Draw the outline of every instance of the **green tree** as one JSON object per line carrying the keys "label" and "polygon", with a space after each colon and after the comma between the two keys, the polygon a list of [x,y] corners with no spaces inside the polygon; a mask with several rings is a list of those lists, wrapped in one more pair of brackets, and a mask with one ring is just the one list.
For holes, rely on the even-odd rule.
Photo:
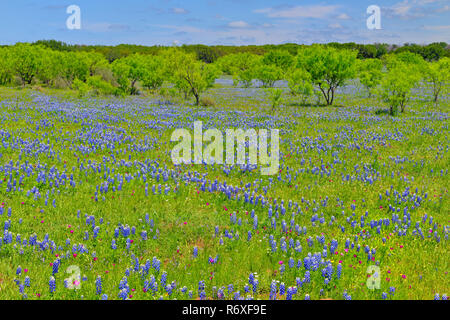
{"label": "green tree", "polygon": [[36,76],[43,84],[50,85],[57,77],[62,71],[64,66],[60,56],[66,54],[61,52],[52,50],[47,48],[39,48],[39,47],[35,49],[38,50],[39,58],[39,62],[37,68]]}
{"label": "green tree", "polygon": [[261,57],[250,53],[238,53],[236,54],[231,54],[221,58],[217,62],[218,66],[220,66],[221,70],[225,73],[233,76],[234,84],[237,85],[240,81],[244,87],[249,87],[255,77],[255,67],[260,64]]}
{"label": "green tree", "polygon": [[313,45],[299,52],[297,60],[297,68],[303,68],[310,73],[312,81],[319,89],[322,93],[326,101],[327,105],[333,104],[336,89],[345,84],[346,81],[354,76],[355,72],[355,68],[357,51],[344,49],[345,50],[339,50],[332,47],[325,47],[318,45]]}
{"label": "green tree", "polygon": [[262,63],[266,65],[273,65],[279,68],[284,72],[285,72],[293,66],[294,62],[294,58],[288,51],[282,50],[274,50],[265,54],[262,59]]}
{"label": "green tree", "polygon": [[6,85],[10,84],[13,78],[13,74],[14,70],[12,63],[12,59],[10,49],[6,47],[4,48],[0,47],[0,85]]}
{"label": "green tree", "polygon": [[359,79],[361,83],[366,89],[368,92],[370,97],[374,90],[380,83],[383,75],[382,71],[383,65],[382,61],[378,59],[367,59],[358,61],[358,69]]}
{"label": "green tree", "polygon": [[311,75],[304,69],[296,69],[289,73],[287,78],[289,90],[291,95],[300,97],[303,104],[307,102],[305,101],[312,95],[313,91],[313,87],[311,79]]}
{"label": "green tree", "polygon": [[145,72],[144,59],[141,54],[135,54],[116,60],[112,64],[112,70],[115,77],[119,86],[122,91],[128,94],[135,94],[139,91],[136,86],[138,81],[143,79]]}
{"label": "green tree", "polygon": [[143,59],[143,68],[144,68],[141,81],[143,86],[151,90],[156,90],[160,88],[164,82],[165,76],[164,74],[165,62],[161,56],[146,55]]}
{"label": "green tree", "polygon": [[195,54],[187,54],[179,50],[170,50],[165,55],[167,63],[167,72],[170,76],[176,87],[186,92],[186,90],[193,95],[196,101],[196,105],[199,105],[201,94],[207,89],[213,86],[216,78],[220,75],[220,70],[213,64],[208,64],[197,60]]}
{"label": "green tree", "polygon": [[381,82],[382,96],[385,102],[389,103],[390,109],[390,114],[394,116],[397,112],[399,106],[402,113],[404,112],[407,102],[409,101],[412,88],[417,84],[421,77],[417,70],[418,70],[415,66],[394,58],[395,59],[388,64],[388,71]]}
{"label": "green tree", "polygon": [[59,56],[55,56],[61,61],[61,70],[60,75],[66,82],[71,87],[73,82],[76,79],[85,82],[89,74],[89,63],[86,58],[84,54],[79,52],[71,52],[63,53],[61,52]]}
{"label": "green tree", "polygon": [[264,64],[260,64],[256,66],[255,66],[253,71],[254,75],[255,78],[260,80],[261,81],[264,88],[271,87],[273,87],[276,81],[281,80],[282,80],[283,76],[283,72],[281,68],[280,68],[275,65],[270,64],[268,65]]}
{"label": "green tree", "polygon": [[427,63],[425,74],[425,80],[431,84],[433,95],[433,101],[437,103],[439,94],[448,89],[450,84],[450,58],[444,57],[438,61]]}
{"label": "green tree", "polygon": [[27,43],[19,43],[11,48],[11,63],[13,67],[14,73],[19,76],[24,86],[27,84],[31,84],[38,71],[40,57],[38,53],[41,47],[37,46],[33,46]]}

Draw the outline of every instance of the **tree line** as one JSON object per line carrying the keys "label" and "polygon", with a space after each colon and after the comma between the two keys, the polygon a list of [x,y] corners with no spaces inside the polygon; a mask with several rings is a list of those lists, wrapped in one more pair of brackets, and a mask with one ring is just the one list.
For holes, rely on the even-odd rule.
{"label": "tree line", "polygon": [[[407,51],[421,55],[425,60],[430,61],[438,60],[443,57],[450,57],[450,44],[443,42],[437,42],[426,45],[422,45],[411,43],[406,43],[402,46],[383,43],[367,44],[358,44],[353,42],[343,43],[332,42],[325,45],[341,49],[345,49],[356,50],[358,59],[379,58],[388,53],[399,53]],[[192,45],[183,45],[179,47],[187,53],[195,53],[198,59],[208,63],[214,62],[219,58],[229,54],[244,53],[250,53],[259,55],[263,55],[268,52],[279,49],[289,51],[292,55],[296,55],[297,51],[306,46],[293,43],[288,43],[277,45],[258,45],[236,46],[217,45],[209,46],[200,44]],[[73,45],[55,40],[40,40],[33,43],[33,45],[40,45],[58,51],[93,51],[103,54],[110,63],[117,59],[136,53],[156,55],[167,47],[161,46],[150,46],[122,44],[115,46],[91,45]]]}
{"label": "tree line", "polygon": [[[120,45],[113,48],[129,48],[131,52],[137,48],[148,51],[119,55],[113,59],[109,59],[107,54],[98,50],[75,50],[72,46],[59,42],[46,41],[31,44],[25,43],[0,47],[0,85],[27,85],[37,83],[50,87],[72,88],[79,92],[80,96],[90,93],[98,94],[131,95],[136,94],[141,90],[181,95],[186,98],[193,97],[197,105],[201,103],[202,94],[215,83],[216,79],[222,74],[230,75],[236,84],[245,87],[252,86],[257,79],[264,88],[273,88],[277,81],[286,80],[290,94],[304,103],[314,94],[322,97],[327,105],[332,105],[338,88],[343,86],[348,80],[358,78],[369,96],[378,94],[389,104],[391,113],[403,112],[411,94],[412,89],[422,81],[429,83],[432,89],[434,102],[448,89],[450,70],[450,58],[444,55],[430,55],[427,60],[415,45],[405,46],[400,48],[411,47],[412,50],[402,50],[389,53],[383,45],[364,45],[365,50],[372,53],[361,56],[361,49],[355,49],[352,44],[336,44],[302,46],[293,44],[266,46],[254,46],[253,50],[262,50],[255,53],[246,51],[244,47],[236,47],[236,52],[225,54],[209,59],[211,46],[152,47]],[[272,89],[271,96],[274,106],[281,96],[281,89]],[[441,49],[445,44],[437,44]]]}

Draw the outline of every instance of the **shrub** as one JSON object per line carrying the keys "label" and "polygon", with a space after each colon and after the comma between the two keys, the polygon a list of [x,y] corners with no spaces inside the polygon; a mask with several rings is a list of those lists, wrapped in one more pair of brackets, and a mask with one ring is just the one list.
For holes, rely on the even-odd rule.
{"label": "shrub", "polygon": [[68,83],[64,78],[60,77],[58,77],[53,80],[53,87],[57,89],[66,89],[70,86],[68,86]]}
{"label": "shrub", "polygon": [[215,102],[211,97],[205,96],[200,98],[200,104],[205,107],[215,106]]}
{"label": "shrub", "polygon": [[81,97],[85,96],[91,89],[91,87],[87,84],[77,78],[76,77],[72,84],[72,87],[73,89],[78,91],[78,96]]}
{"label": "shrub", "polygon": [[115,93],[116,89],[109,82],[102,80],[102,76],[92,76],[87,79],[87,85],[92,88],[95,94],[110,95]]}
{"label": "shrub", "polygon": [[276,107],[281,103],[283,90],[278,88],[270,88],[268,89],[267,90],[268,94],[271,104],[272,110]]}

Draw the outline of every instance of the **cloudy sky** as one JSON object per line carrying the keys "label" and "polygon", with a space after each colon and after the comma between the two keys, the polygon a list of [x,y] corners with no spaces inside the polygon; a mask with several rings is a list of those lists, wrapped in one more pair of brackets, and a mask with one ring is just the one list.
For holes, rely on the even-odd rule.
{"label": "cloudy sky", "polygon": [[[0,44],[12,44],[16,42],[30,42],[42,39],[55,39],[69,43],[114,45],[122,43],[149,45],[194,44],[200,43],[210,45],[222,44],[227,45],[275,44],[290,42],[297,43],[351,42],[364,43],[382,42],[400,44],[411,42],[423,44],[440,41],[450,42],[450,0],[444,0],[349,0],[345,1],[323,0],[271,0],[126,0],[122,1],[102,0],[0,0]],[[66,21],[70,15],[65,11],[69,5],[77,5],[81,12],[81,30],[69,30],[66,26]],[[369,5],[377,5],[381,10],[381,30],[371,30],[367,28],[366,21],[369,16],[367,9]]]}

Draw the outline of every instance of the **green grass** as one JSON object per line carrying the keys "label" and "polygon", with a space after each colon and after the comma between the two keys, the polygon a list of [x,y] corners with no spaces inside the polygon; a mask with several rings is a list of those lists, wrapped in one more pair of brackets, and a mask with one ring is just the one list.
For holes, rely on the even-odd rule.
{"label": "green grass", "polygon": [[[229,284],[244,297],[251,295],[258,299],[268,299],[272,280],[285,283],[287,289],[305,276],[305,268],[287,267],[289,258],[299,259],[324,250],[315,237],[324,235],[327,248],[333,238],[338,241],[337,254],[327,256],[334,269],[330,283],[326,286],[320,270],[311,272],[311,282],[304,284],[292,298],[303,299],[307,293],[313,299],[343,299],[344,290],[354,299],[381,299],[381,294],[395,286],[395,295],[388,295],[388,299],[432,299],[435,293],[449,294],[448,242],[444,228],[449,225],[448,182],[448,99],[436,105],[428,100],[412,100],[404,114],[392,117],[375,111],[388,108],[375,97],[369,99],[362,94],[338,94],[335,106],[295,105],[295,98],[289,97],[273,112],[263,89],[238,90],[225,86],[207,91],[217,104],[207,109],[198,108],[176,99],[176,118],[154,103],[159,97],[99,98],[76,98],[75,92],[67,91],[0,88],[0,114],[2,145],[0,145],[0,199],[5,211],[0,217],[0,226],[11,220],[12,243],[0,246],[0,299],[23,299],[15,280],[23,282],[26,275],[31,278],[31,287],[25,287],[26,299],[99,299],[95,287],[96,276],[102,276],[103,292],[111,299],[118,299],[120,281],[128,268],[133,269],[133,256],[138,257],[141,265],[156,256],[161,262],[161,272],[151,269],[144,278],[132,270],[127,278],[132,299],[189,298],[178,290],[184,286],[193,291],[193,299],[198,298],[198,282],[204,280],[208,299],[213,296],[212,289],[225,286],[226,300],[234,297],[226,292]],[[227,176],[221,167],[188,166],[174,167],[170,159],[172,123],[165,129],[149,128],[143,121],[192,123],[195,118],[222,128],[254,123],[258,127],[281,128],[282,174],[269,177],[261,176],[259,169],[244,173],[234,170]],[[159,182],[147,173],[148,193],[146,197],[140,162],[157,160],[161,169],[173,170],[175,176],[198,172],[198,176],[240,187],[258,181],[258,195],[263,194],[262,187],[269,186],[265,199],[284,199],[287,214],[276,219],[276,230],[272,230],[267,208],[246,203],[228,197],[220,192],[201,192],[201,184],[172,178]],[[388,205],[400,208],[399,219],[403,220],[403,207],[408,206],[411,224],[405,236],[396,235],[394,223],[382,227],[380,235],[369,226],[359,227],[360,217],[368,212],[365,222],[393,217]],[[28,176],[22,168],[12,170],[12,180],[23,178],[22,191],[6,191],[10,174],[2,170],[11,163],[46,165],[47,182],[36,182],[37,171]],[[176,280],[176,290],[169,296],[160,286],[157,293],[143,292],[144,281],[154,275],[159,286],[162,271],[167,271],[167,285]],[[39,242],[47,235],[57,244],[54,251],[15,244],[18,233],[25,240],[35,233]],[[65,270],[75,264],[86,278],[79,290],[64,289]],[[302,212],[294,215],[294,224],[307,227],[307,234],[281,233],[282,220],[290,225],[292,210],[288,208],[288,200],[298,203]],[[118,223],[137,228],[130,249],[126,250],[126,237],[118,237],[116,251],[110,247]],[[67,183],[58,187],[49,185],[49,170],[53,167],[74,177],[75,189]],[[424,198],[421,205],[412,210],[413,201],[397,203],[392,195],[394,189],[401,194],[406,188]],[[367,268],[377,262],[380,268],[381,289],[367,289]],[[105,175],[114,179],[107,193],[98,195],[98,202],[93,199],[97,186],[105,182],[103,161],[107,158],[105,166],[116,171]],[[280,251],[280,239],[284,236],[301,241],[302,253]],[[49,279],[52,274],[51,263],[68,252],[56,274],[56,292],[49,293]],[[415,225],[426,214],[433,217],[433,224],[421,223],[425,239],[412,235]],[[251,272],[257,274],[259,284],[256,294],[243,292]],[[160,183],[178,191],[153,195],[150,187]],[[118,187],[117,175],[135,175],[130,182],[124,181],[121,191],[111,192],[112,186]],[[85,215],[95,216],[95,225],[101,226],[98,237],[94,240],[92,227],[87,225]],[[362,250],[344,250],[345,239],[353,240],[356,234]],[[89,166],[88,160],[101,165],[102,171],[82,171],[79,165]],[[89,252],[73,256],[71,250],[73,244],[83,244]],[[312,168],[323,165],[331,172],[330,176],[311,173]],[[368,261],[364,245],[376,249],[375,261]],[[274,235],[278,248],[277,252],[270,252],[269,235]],[[103,143],[95,152],[84,154],[78,147],[94,147]],[[233,211],[243,220],[240,226],[229,221]],[[225,230],[239,233],[239,240],[224,237]],[[258,217],[258,234],[253,228],[252,209]],[[40,198],[25,194],[34,187],[39,188]],[[440,235],[440,242],[428,236],[430,227]],[[336,279],[336,267],[341,260],[343,269],[340,279]],[[325,223],[311,223],[311,216],[325,217]],[[377,178],[372,184],[359,178],[366,172],[368,177]],[[218,264],[208,264],[208,259],[219,255]],[[154,228],[145,222],[146,212],[154,222]],[[94,131],[98,124],[109,126],[105,131]],[[141,240],[141,230],[148,231],[148,240]],[[349,217],[357,222],[355,229],[345,220]],[[193,257],[193,246],[199,247],[198,258]],[[36,97],[49,97],[48,102],[37,102]],[[362,239],[363,230],[369,231],[372,236]],[[280,274],[280,260],[286,267],[284,274]],[[313,238],[314,246],[308,247],[307,237]],[[398,157],[406,161],[397,163],[389,157]],[[291,183],[286,175],[288,166],[292,174]],[[246,241],[249,229],[252,233],[252,241]],[[329,203],[325,206],[320,205],[326,196]],[[22,267],[22,274],[16,275],[17,266]],[[219,226],[219,236],[215,235],[214,227]],[[6,216],[8,208],[12,209],[11,217]],[[83,240],[86,230],[90,240]],[[150,148],[152,138],[158,141]],[[49,191],[48,206],[44,201]],[[84,135],[74,136],[80,129]],[[113,150],[116,163],[110,158]],[[65,246],[66,239],[70,239],[70,246]],[[350,181],[342,180],[348,173]],[[117,140],[109,138],[115,132]],[[385,191],[392,190],[388,198]]]}

